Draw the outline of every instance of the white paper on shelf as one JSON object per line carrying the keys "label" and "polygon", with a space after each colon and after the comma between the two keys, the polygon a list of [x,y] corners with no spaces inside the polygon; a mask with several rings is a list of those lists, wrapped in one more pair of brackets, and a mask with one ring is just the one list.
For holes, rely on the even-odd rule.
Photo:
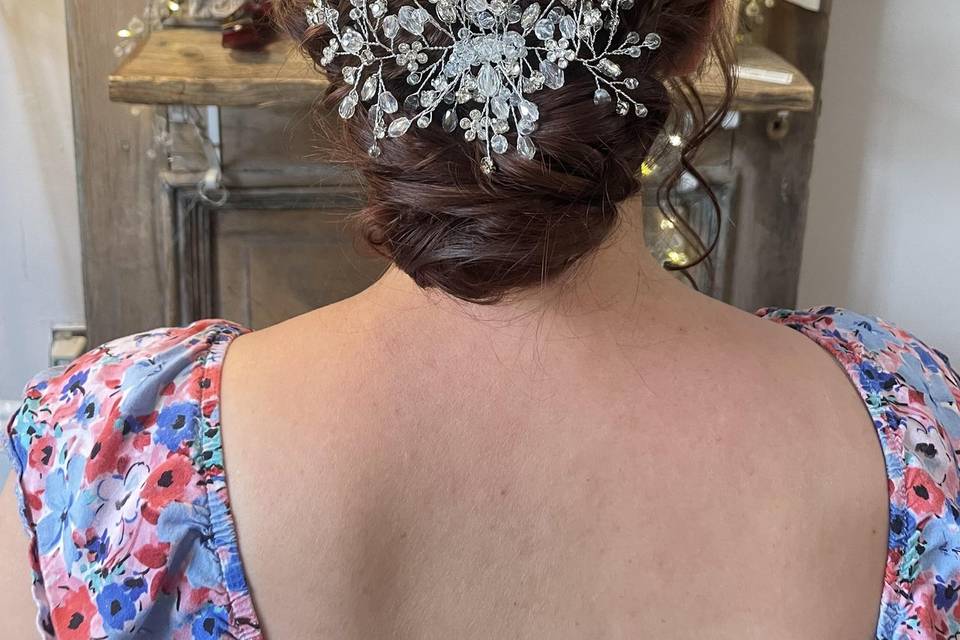
{"label": "white paper on shelf", "polygon": [[789,85],[793,82],[794,74],[789,72],[776,71],[760,68],[740,65],[736,65],[735,71],[738,78],[783,85]]}
{"label": "white paper on shelf", "polygon": [[821,3],[820,0],[787,0],[787,1],[804,8],[813,11],[819,11]]}

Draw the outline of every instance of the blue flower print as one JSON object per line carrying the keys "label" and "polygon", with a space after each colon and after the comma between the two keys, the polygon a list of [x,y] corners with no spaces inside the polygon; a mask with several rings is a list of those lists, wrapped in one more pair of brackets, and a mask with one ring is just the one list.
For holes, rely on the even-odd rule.
{"label": "blue flower print", "polygon": [[77,408],[74,417],[80,425],[86,425],[96,418],[99,408],[95,396],[91,395],[89,396],[85,396],[82,403]]}
{"label": "blue flower print", "polygon": [[859,367],[859,374],[860,384],[863,389],[869,393],[879,395],[886,391],[892,389],[896,381],[894,377],[886,372],[880,370],[871,361],[863,361]]}
{"label": "blue flower print", "polygon": [[123,585],[124,590],[127,591],[131,598],[134,602],[147,591],[147,582],[141,577],[131,577],[124,580]]}
{"label": "blue flower print", "polygon": [[913,534],[916,528],[916,520],[909,510],[899,506],[891,505],[890,510],[889,535],[889,547],[903,549]]}
{"label": "blue flower print", "polygon": [[83,369],[70,377],[66,385],[64,385],[61,391],[60,399],[65,400],[78,393],[83,394],[85,393],[84,386],[88,378],[89,372],[87,369]]}
{"label": "blue flower print", "polygon": [[196,615],[191,628],[193,640],[219,640],[229,629],[229,623],[227,611],[224,607],[214,606],[208,606]]}
{"label": "blue flower print", "polygon": [[[951,512],[949,517],[941,518],[933,518],[926,521],[922,533],[921,543],[926,550],[920,561],[920,570],[925,571],[936,571],[938,575],[954,577],[960,576],[960,549],[957,542],[960,532],[955,515]],[[956,508],[951,505],[951,510]]]}
{"label": "blue flower print", "polygon": [[939,367],[937,363],[926,349],[920,345],[914,345],[914,349],[918,354],[926,369],[933,371],[939,371]]}
{"label": "blue flower print", "polygon": [[94,512],[86,498],[86,492],[81,492],[80,488],[86,463],[84,458],[75,455],[68,463],[66,473],[61,467],[49,475],[46,481],[44,498],[51,511],[39,521],[36,528],[38,549],[41,554],[50,553],[59,543],[68,574],[77,558],[77,549],[72,537],[73,530],[84,530],[92,523]]}
{"label": "blue flower print", "polygon": [[937,574],[935,588],[934,605],[939,609],[945,610],[950,608],[957,602],[958,596],[958,584],[953,581],[945,584],[943,578]]}
{"label": "blue flower print", "polygon": [[881,325],[881,321],[875,317],[858,313],[845,309],[840,309],[833,307],[828,307],[820,311],[831,316],[837,329],[834,335],[839,338],[843,334],[851,334],[860,341],[867,350],[874,353],[879,353],[893,344],[902,345],[902,341]]}
{"label": "blue flower print", "polygon": [[114,630],[122,631],[125,624],[136,617],[137,610],[130,592],[114,582],[106,585],[96,598],[97,608],[106,626]]}
{"label": "blue flower print", "polygon": [[124,415],[142,416],[149,415],[154,409],[154,404],[164,388],[176,378],[177,374],[187,369],[192,357],[188,350],[179,345],[137,362],[124,372],[121,387],[123,393],[120,408]]}
{"label": "blue flower print", "polygon": [[95,536],[87,541],[85,547],[90,554],[92,554],[94,562],[102,562],[107,556],[109,548],[109,539],[106,529],[99,535]]}
{"label": "blue flower print", "polygon": [[904,354],[897,372],[908,385],[924,392],[926,406],[933,412],[935,417],[944,427],[952,438],[960,438],[960,415],[956,407],[954,397],[947,384],[943,374],[932,360],[929,355],[921,351],[925,355],[929,363],[923,362],[916,356],[912,354]]}
{"label": "blue flower print", "polygon": [[176,554],[181,554],[189,563],[186,570],[186,575],[190,585],[196,588],[203,587],[218,587],[222,580],[220,563],[212,545],[212,533],[209,526],[210,518],[208,510],[200,506],[174,502],[168,505],[161,511],[158,521],[157,535],[160,541],[170,543]]}
{"label": "blue flower print", "polygon": [[894,638],[897,629],[904,618],[908,616],[909,612],[900,602],[886,602],[882,608],[879,618],[876,638],[884,640]]}
{"label": "blue flower print", "polygon": [[198,406],[194,403],[186,402],[171,405],[162,410],[157,420],[158,430],[155,439],[164,444],[170,451],[176,451],[184,440],[189,440],[195,436],[200,415]]}

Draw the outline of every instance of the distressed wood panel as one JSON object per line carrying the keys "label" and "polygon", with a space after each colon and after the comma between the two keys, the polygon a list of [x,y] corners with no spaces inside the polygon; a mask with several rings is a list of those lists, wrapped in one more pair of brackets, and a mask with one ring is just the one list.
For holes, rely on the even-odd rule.
{"label": "distressed wood panel", "polygon": [[168,323],[168,282],[174,275],[169,249],[173,236],[168,217],[155,215],[161,207],[157,176],[165,163],[147,156],[153,137],[153,108],[139,107],[135,116],[129,106],[110,102],[105,79],[117,62],[112,50],[116,44],[116,27],[143,11],[143,0],[99,0],[94,11],[86,0],[66,0],[66,14],[76,148],[86,317],[91,344],[99,344],[107,339]]}
{"label": "distressed wood panel", "polygon": [[216,248],[216,314],[255,328],[266,327],[320,306],[327,305],[357,293],[373,282],[386,269],[386,261],[355,252],[353,236],[345,223],[344,216],[348,211],[287,210],[277,211],[223,209],[214,213],[211,238]]}
{"label": "distressed wood panel", "polygon": [[367,250],[356,250],[348,216],[362,206],[362,193],[354,186],[337,190],[329,187],[305,188],[240,189],[233,191],[223,208],[213,207],[198,197],[195,187],[188,182],[174,189],[172,198],[177,231],[176,256],[178,324],[184,324],[204,317],[224,317],[255,328],[261,328],[357,293],[375,280],[387,266],[386,261]]}
{"label": "distressed wood panel", "polygon": [[[733,164],[740,169],[741,191],[735,219],[736,247],[731,276],[730,302],[748,311],[766,305],[792,307],[796,302],[815,138],[819,113],[819,99],[816,108],[812,113],[792,113],[786,122],[787,129],[776,126],[776,116],[765,114],[747,114],[736,135]],[[819,14],[782,2],[771,15],[768,39],[819,87],[823,76],[823,54],[828,36],[830,1],[824,0]]]}

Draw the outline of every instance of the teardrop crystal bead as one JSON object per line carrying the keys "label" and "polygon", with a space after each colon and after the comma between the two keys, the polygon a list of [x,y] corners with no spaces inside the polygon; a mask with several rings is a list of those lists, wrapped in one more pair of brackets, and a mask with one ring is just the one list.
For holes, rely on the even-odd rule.
{"label": "teardrop crystal bead", "polygon": [[478,76],[478,87],[481,93],[488,97],[495,96],[499,91],[501,87],[501,81],[499,75],[488,62],[482,66]]}
{"label": "teardrop crystal bead", "polygon": [[372,99],[374,97],[377,87],[377,77],[371,74],[364,82],[360,94],[360,98],[365,101]]}
{"label": "teardrop crystal bead", "polygon": [[388,135],[391,137],[398,137],[404,134],[409,129],[411,122],[409,118],[401,117],[393,121],[388,128]]}
{"label": "teardrop crystal bead", "polygon": [[536,149],[529,137],[520,134],[517,139],[517,150],[525,159],[532,159],[536,153]]}
{"label": "teardrop crystal bead", "polygon": [[338,108],[338,112],[341,118],[348,119],[354,115],[358,99],[356,91],[354,90],[348,93],[341,101]]}
{"label": "teardrop crystal bead", "polygon": [[383,112],[391,114],[397,111],[398,107],[398,103],[393,94],[389,91],[385,91],[379,95],[378,103]]}
{"label": "teardrop crystal bead", "polygon": [[537,123],[533,121],[521,118],[517,123],[517,130],[519,134],[524,135],[528,135],[534,132],[537,127]]}
{"label": "teardrop crystal bead", "polygon": [[499,118],[508,118],[510,111],[507,101],[503,98],[498,96],[493,98],[491,101],[491,108],[494,114]]}
{"label": "teardrop crystal bead", "polygon": [[421,35],[423,32],[423,26],[426,21],[425,16],[425,11],[409,5],[401,6],[398,12],[398,18],[400,25],[407,31],[415,35]]}
{"label": "teardrop crystal bead", "polygon": [[448,133],[455,131],[458,123],[455,109],[451,109],[447,110],[442,119],[442,128]]}
{"label": "teardrop crystal bead", "polygon": [[492,137],[490,141],[492,150],[496,153],[501,154],[505,153],[508,147],[508,142],[505,136],[497,134]]}
{"label": "teardrop crystal bead", "polygon": [[560,89],[564,84],[564,72],[555,63],[545,59],[540,62],[539,69],[544,76],[544,84],[551,89]]}
{"label": "teardrop crystal bead", "polygon": [[383,20],[383,24],[382,28],[385,36],[389,39],[393,39],[397,34],[399,30],[399,21],[395,15],[388,15]]}
{"label": "teardrop crystal bead", "polygon": [[535,121],[539,119],[539,110],[535,103],[525,99],[521,99],[518,103],[518,107],[520,112],[521,118],[531,121]]}
{"label": "teardrop crystal bead", "polygon": [[344,51],[351,54],[355,54],[360,51],[363,45],[363,37],[358,32],[350,28],[346,28],[340,37],[340,42]]}
{"label": "teardrop crystal bead", "polygon": [[540,5],[535,2],[526,7],[521,15],[520,22],[522,28],[526,30],[531,28],[535,23],[540,13]]}
{"label": "teardrop crystal bead", "polygon": [[611,103],[612,99],[610,94],[607,90],[602,88],[598,88],[593,95],[593,100],[594,104],[599,106],[604,105]]}
{"label": "teardrop crystal bead", "polygon": [[547,18],[542,18],[536,22],[534,29],[535,35],[540,39],[545,41],[553,39],[555,32],[555,27],[553,22]]}

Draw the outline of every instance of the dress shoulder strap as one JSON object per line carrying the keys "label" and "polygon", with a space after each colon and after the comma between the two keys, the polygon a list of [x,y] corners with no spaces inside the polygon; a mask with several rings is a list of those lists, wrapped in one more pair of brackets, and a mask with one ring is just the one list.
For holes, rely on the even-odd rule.
{"label": "dress shoulder strap", "polygon": [[223,320],[202,320],[185,327],[163,328],[119,338],[93,349],[70,364],[40,372],[27,384],[20,407],[8,424],[6,442],[15,475],[22,519],[30,540],[29,558],[33,571],[33,593],[38,609],[38,627],[45,638],[143,637],[166,638],[259,638],[259,628],[240,562],[226,488],[219,424],[219,371],[227,346],[247,329]]}
{"label": "dress shoulder strap", "polygon": [[890,500],[887,564],[877,630],[877,640],[907,639],[923,640],[960,635],[960,471],[957,456],[960,443],[960,378],[945,354],[928,345],[909,332],[879,318],[836,307],[818,307],[801,310],[762,308],[756,315],[794,329],[815,341],[836,359],[858,391],[872,417],[885,458]]}

